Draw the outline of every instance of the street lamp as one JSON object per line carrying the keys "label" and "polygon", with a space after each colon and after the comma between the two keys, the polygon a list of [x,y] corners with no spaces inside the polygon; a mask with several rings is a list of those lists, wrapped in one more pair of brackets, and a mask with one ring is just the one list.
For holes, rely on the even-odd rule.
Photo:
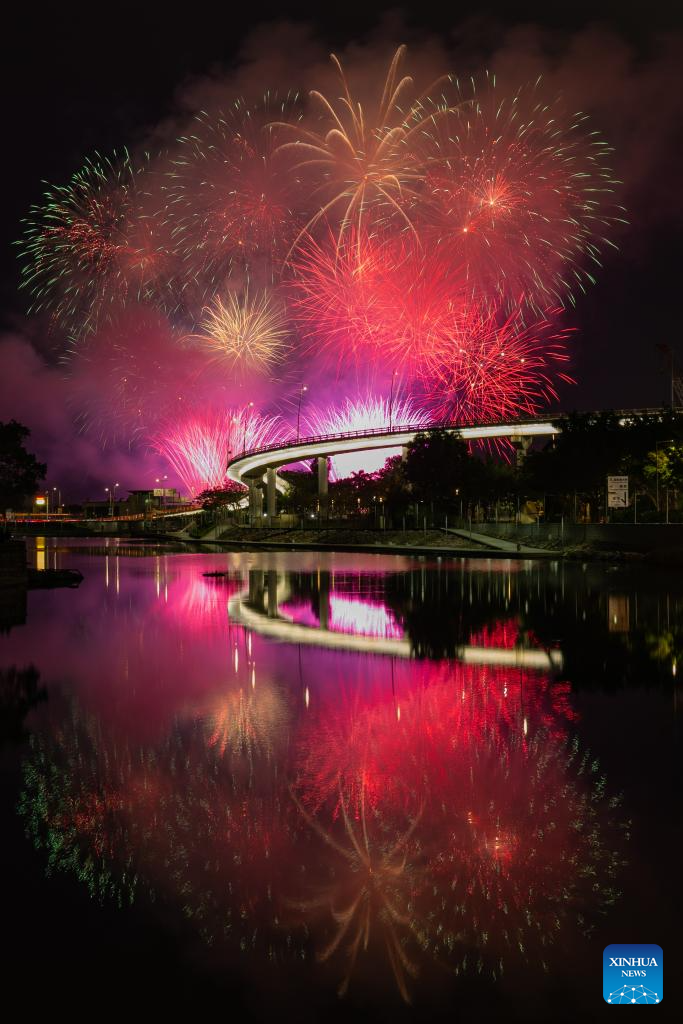
{"label": "street lamp", "polygon": [[395,379],[397,375],[398,371],[396,369],[392,372],[391,385],[390,395],[389,412],[389,431],[391,432],[392,428],[393,414],[393,409],[394,389]]}
{"label": "street lamp", "polygon": [[109,514],[112,518],[114,514],[114,507],[115,493],[116,489],[120,486],[118,482],[113,485],[112,489],[109,487],[105,487],[105,491],[109,493]]}
{"label": "street lamp", "polygon": [[[57,486],[53,486],[52,490],[54,495],[55,493],[57,497],[57,503],[56,508],[58,509],[62,506],[61,490]],[[55,505],[53,500],[53,506]],[[53,511],[54,511],[54,507],[53,507]]]}
{"label": "street lamp", "polygon": [[248,414],[247,410],[250,408],[253,408],[254,402],[250,401],[245,409],[244,416],[244,422],[243,445],[243,456],[246,450],[246,441],[248,421]]}
{"label": "street lamp", "polygon": [[301,408],[303,393],[307,391],[308,389],[306,385],[301,385],[299,392],[298,406],[297,413],[297,430],[296,439],[298,443],[300,436],[300,418]]}

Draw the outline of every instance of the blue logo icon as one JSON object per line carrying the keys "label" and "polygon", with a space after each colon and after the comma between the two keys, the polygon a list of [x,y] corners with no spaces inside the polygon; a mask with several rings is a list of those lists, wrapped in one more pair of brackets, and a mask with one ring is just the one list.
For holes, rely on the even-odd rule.
{"label": "blue logo icon", "polygon": [[603,953],[603,996],[607,1003],[619,1005],[629,1005],[656,1004],[661,1002],[663,997],[663,950],[658,944],[613,944],[606,947]]}

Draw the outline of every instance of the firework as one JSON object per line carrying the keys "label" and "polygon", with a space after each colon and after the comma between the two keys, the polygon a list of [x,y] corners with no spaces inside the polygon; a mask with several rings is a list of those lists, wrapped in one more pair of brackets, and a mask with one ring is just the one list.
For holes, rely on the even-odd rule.
{"label": "firework", "polygon": [[168,320],[151,310],[128,310],[119,315],[115,324],[106,324],[71,348],[65,361],[69,401],[75,412],[80,428],[98,439],[103,448],[116,444],[133,445],[146,442],[160,423],[185,417],[188,409],[216,399],[229,382],[219,369],[209,375],[204,357],[181,342]]}
{"label": "firework", "polygon": [[221,488],[227,481],[226,468],[230,459],[249,449],[273,443],[281,438],[280,423],[276,417],[262,416],[250,407],[239,411],[229,410],[192,415],[178,422],[170,422],[167,428],[155,436],[151,443],[154,449],[165,457],[183,482],[189,495],[194,496],[204,490]]}
{"label": "firework", "polygon": [[470,423],[510,419],[535,413],[542,404],[558,398],[556,387],[559,381],[574,382],[563,370],[569,359],[565,342],[572,331],[557,326],[558,310],[550,311],[546,317],[527,327],[520,308],[506,316],[483,307],[463,309],[453,320],[450,332],[442,336],[433,348],[429,362],[421,371],[426,400],[437,422]]}
{"label": "firework", "polygon": [[503,302],[510,309],[522,300],[535,310],[572,299],[573,292],[594,280],[591,270],[600,266],[600,251],[614,244],[608,236],[616,223],[623,220],[623,209],[613,203],[617,183],[609,169],[610,147],[589,127],[586,114],[567,112],[560,98],[548,103],[542,97],[540,82],[520,88],[511,98],[500,94],[493,76],[486,76],[480,89],[473,79],[467,83],[453,82],[454,96],[444,117],[432,121],[420,139],[429,154],[424,189],[420,197],[420,236],[427,246],[436,246],[442,259],[464,266],[469,288],[479,301]]}
{"label": "firework", "polygon": [[343,94],[336,106],[318,91],[311,91],[310,98],[320,111],[320,126],[317,130],[298,124],[285,123],[277,125],[287,135],[295,137],[280,146],[280,151],[289,157],[293,173],[312,176],[315,183],[312,197],[320,203],[298,236],[296,243],[323,218],[336,218],[339,225],[338,241],[349,227],[394,220],[400,229],[414,227],[406,209],[422,187],[425,169],[421,155],[415,144],[428,125],[445,113],[446,106],[425,101],[425,95],[415,96],[412,78],[399,74],[407,48],[400,46],[393,56],[376,109],[369,117],[360,102],[353,98],[341,63],[334,54],[330,58],[337,71]]}
{"label": "firework", "polygon": [[296,124],[300,117],[296,96],[281,99],[275,94],[266,94],[258,104],[251,106],[239,99],[228,109],[212,116],[204,112],[197,115],[192,132],[180,139],[180,151],[173,161],[167,184],[167,215],[177,247],[183,258],[185,282],[203,297],[211,296],[230,276],[246,274],[261,284],[271,284],[280,262],[296,234],[295,193],[292,175],[283,174],[275,153],[281,138],[281,130],[272,123],[276,118],[284,125]]}
{"label": "firework", "polygon": [[286,322],[283,309],[266,293],[252,300],[247,292],[241,297],[231,294],[224,300],[217,296],[204,311],[197,339],[230,370],[243,374],[248,371],[267,372],[287,353],[286,336]]}
{"label": "firework", "polygon": [[[312,434],[333,434],[399,426],[406,426],[416,429],[427,424],[428,415],[416,408],[410,400],[400,395],[383,397],[372,395],[357,399],[347,399],[340,407],[312,411],[308,418]],[[383,467],[387,459],[401,453],[400,447],[336,455],[331,460],[331,479],[342,479],[360,469],[368,473],[376,472]]]}
{"label": "firework", "polygon": [[148,185],[146,164],[134,165],[125,151],[123,157],[90,159],[73,177],[68,185],[54,187],[45,193],[43,204],[31,208],[31,215],[25,222],[25,239],[20,243],[23,262],[22,283],[32,294],[31,313],[48,312],[61,327],[78,336],[94,331],[102,321],[112,320],[128,301],[144,302],[159,299],[170,264],[170,254],[155,238],[151,224],[145,218],[145,198]]}

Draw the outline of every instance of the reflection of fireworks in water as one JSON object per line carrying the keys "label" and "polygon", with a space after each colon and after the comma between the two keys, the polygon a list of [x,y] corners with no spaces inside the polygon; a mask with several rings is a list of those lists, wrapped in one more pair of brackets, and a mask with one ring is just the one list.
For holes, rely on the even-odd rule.
{"label": "reflection of fireworks in water", "polygon": [[286,322],[283,308],[278,306],[266,292],[252,300],[246,292],[241,298],[230,293],[224,301],[218,296],[204,310],[197,337],[206,349],[230,370],[242,373],[250,371],[266,372],[286,354]]}
{"label": "reflection of fireworks in water", "polygon": [[62,326],[79,334],[95,330],[100,322],[109,318],[130,300],[143,301],[160,299],[159,279],[169,273],[169,256],[144,219],[141,202],[145,180],[145,167],[135,167],[126,152],[122,158],[90,160],[73,176],[69,185],[54,187],[45,194],[43,206],[32,206],[31,217],[27,219],[22,251],[24,259],[23,286],[29,288],[33,297],[32,312],[49,311]]}
{"label": "reflection of fireworks in water", "polygon": [[96,721],[81,714],[74,705],[69,716],[53,737],[31,736],[31,752],[23,764],[23,785],[18,812],[24,817],[27,833],[37,849],[46,851],[46,872],[59,871],[74,873],[94,898],[115,900],[119,906],[133,901],[140,882],[138,875],[140,852],[136,845],[153,816],[158,792],[148,773],[149,766],[142,757],[134,761],[129,750],[108,744]]}
{"label": "reflection of fireworks in water", "polygon": [[362,600],[330,594],[329,599],[329,617],[328,628],[333,631],[351,634],[355,636],[371,636],[375,637],[401,639],[404,635],[403,630],[390,610],[381,602]]}
{"label": "reflection of fireworks in water", "polygon": [[280,439],[280,424],[277,418],[263,416],[251,409],[236,411],[212,412],[194,415],[178,423],[169,423],[166,429],[153,439],[152,447],[165,457],[183,482],[189,494],[193,497],[205,489],[221,488],[227,481],[226,469],[229,460],[246,450],[275,442]]}
{"label": "reflection of fireworks in water", "polygon": [[457,972],[474,966],[479,972],[486,966],[494,978],[504,971],[507,955],[534,960],[547,969],[548,947],[558,940],[560,930],[567,925],[585,933],[590,931],[590,914],[602,911],[619,896],[613,884],[624,861],[614,847],[627,835],[627,824],[617,821],[618,800],[605,798],[605,781],[588,751],[580,753],[577,740],[570,744],[542,729],[529,740],[522,736],[510,737],[502,744],[492,736],[477,742],[467,740],[457,755],[451,784],[440,793],[449,839],[430,861],[430,877],[435,881],[421,919],[426,919],[427,907],[438,906],[422,939],[433,955],[453,960]]}
{"label": "reflection of fireworks in water", "polygon": [[338,990],[339,995],[345,995],[360,951],[367,952],[375,931],[379,932],[396,983],[403,998],[409,1002],[407,978],[416,975],[418,968],[406,950],[406,941],[415,930],[413,903],[418,882],[416,862],[420,860],[420,844],[413,837],[422,815],[406,821],[404,830],[396,834],[385,828],[377,815],[369,823],[362,792],[358,825],[352,821],[341,793],[340,800],[342,829],[333,831],[322,826],[319,819],[311,816],[293,793],[293,798],[302,817],[328,850],[337,855],[335,867],[329,866],[330,882],[313,898],[292,902],[292,906],[305,916],[307,927],[313,926],[312,915],[318,910],[328,911],[333,922],[332,933],[317,954],[319,962],[329,961],[342,946],[348,957],[347,969]]}
{"label": "reflection of fireworks in water", "polygon": [[252,666],[252,682],[244,686],[228,686],[225,691],[212,699],[210,711],[206,719],[208,742],[220,757],[228,755],[243,755],[251,762],[256,757],[271,758],[280,744],[286,724],[286,707],[281,695],[272,684],[261,679],[256,681],[255,670]]}
{"label": "reflection of fireworks in water", "polygon": [[[548,710],[535,715],[533,703],[509,718],[498,712],[512,698],[505,672],[497,672],[501,690],[496,696],[484,672],[468,669],[474,693],[468,696],[457,678],[438,681],[444,667],[437,666],[435,685],[373,703],[334,700],[344,708],[343,721],[331,721],[332,707],[321,708],[319,719],[302,738],[295,800],[305,821],[326,843],[331,861],[339,854],[350,864],[351,878],[330,863],[332,878],[321,898],[297,904],[303,913],[327,907],[332,915],[332,937],[323,939],[321,959],[332,957],[349,935],[350,965],[342,987],[346,988],[359,948],[367,948],[371,920],[381,928],[402,926],[402,948],[412,971],[400,972],[387,937],[387,952],[399,989],[406,999],[406,973],[416,972],[418,951],[459,973],[470,966],[500,975],[508,957],[537,958],[546,965],[550,946],[564,927],[589,931],[591,916],[616,900],[615,879],[622,864],[619,836],[627,827],[618,820],[618,800],[606,798],[605,783],[592,756],[567,741],[556,718],[549,728],[541,723]],[[382,853],[401,848],[400,873],[392,879]],[[523,689],[547,690],[552,703],[549,681],[527,672]],[[393,898],[394,916],[382,903],[382,885]],[[369,856],[374,844],[380,856]],[[373,870],[378,879],[365,878]]]}
{"label": "reflection of fireworks in water", "polygon": [[[398,397],[391,402],[389,398],[368,395],[363,398],[345,400],[344,404],[324,411],[314,410],[308,418],[312,434],[345,433],[376,428],[389,428],[390,423],[394,426],[409,425],[415,427],[425,425],[427,415],[414,407],[410,400]],[[350,453],[346,455],[336,455],[331,460],[331,479],[341,479],[360,469],[372,474],[383,467],[387,459],[401,453],[401,447]]]}

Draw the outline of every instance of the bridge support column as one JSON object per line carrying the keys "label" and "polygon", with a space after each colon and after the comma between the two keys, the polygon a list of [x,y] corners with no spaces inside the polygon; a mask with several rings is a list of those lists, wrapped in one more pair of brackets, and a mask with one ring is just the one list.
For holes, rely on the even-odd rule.
{"label": "bridge support column", "polygon": [[262,515],[262,493],[256,479],[249,479],[249,517],[252,524],[260,520]]}
{"label": "bridge support column", "polygon": [[277,474],[275,468],[269,467],[267,470],[267,513],[270,521],[277,515],[277,487],[276,489]]}
{"label": "bridge support column", "polygon": [[401,451],[401,458],[402,462],[406,463],[408,456],[408,445],[403,445]]}
{"label": "bridge support column", "polygon": [[321,518],[327,518],[329,507],[328,482],[328,457],[317,457],[318,488],[319,508]]}
{"label": "bridge support column", "polygon": [[516,463],[518,470],[522,466],[527,455],[533,443],[533,438],[529,436],[515,435],[511,435],[510,440],[516,452]]}

